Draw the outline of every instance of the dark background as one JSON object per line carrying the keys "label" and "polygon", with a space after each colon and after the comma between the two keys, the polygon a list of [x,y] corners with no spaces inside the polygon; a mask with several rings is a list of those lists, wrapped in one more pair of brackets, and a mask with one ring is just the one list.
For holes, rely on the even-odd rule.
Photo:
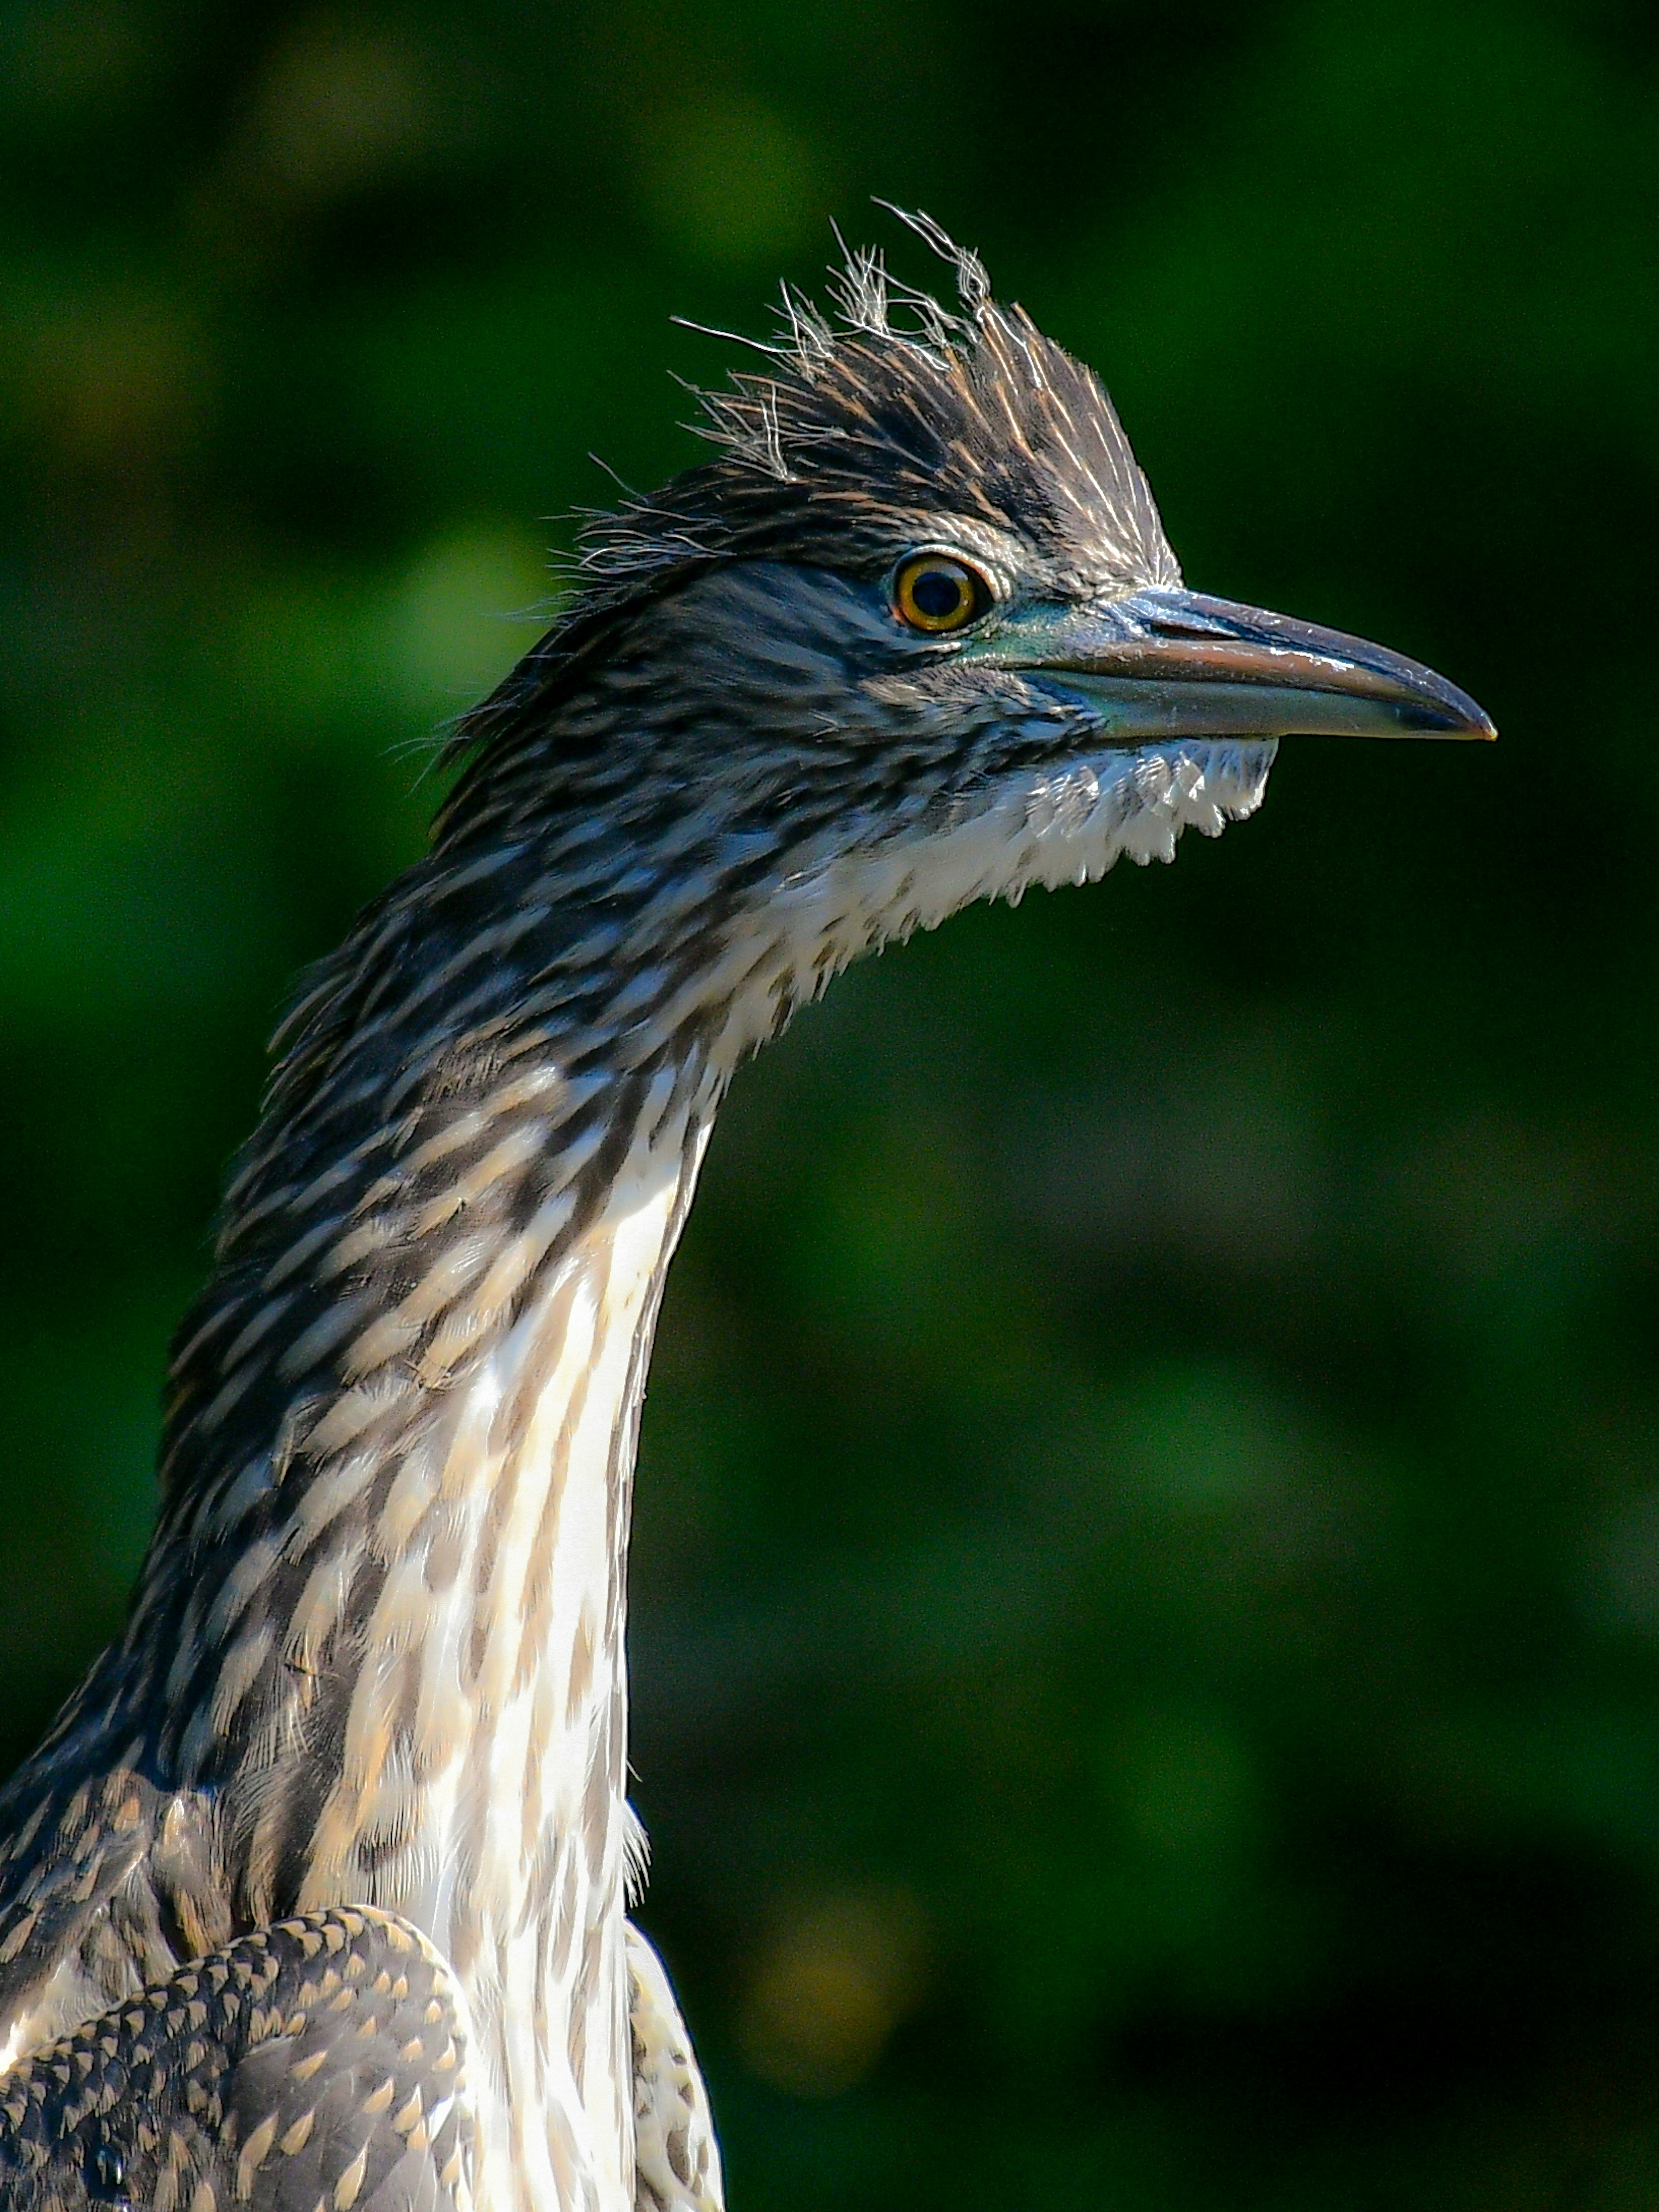
{"label": "dark background", "polygon": [[1659,2203],[1659,1128],[1654,1091],[1659,37],[1651,9],[1609,1],[1047,6],[1000,0],[418,0],[386,9],[42,0],[0,10],[0,1749],[21,1756],[119,1612],[147,1528],[159,1372],[289,976],[418,843],[434,794],[422,742],[533,639],[562,511],[607,492],[587,449],[643,483],[694,455],[666,371],[715,381],[724,356],[668,313],[761,331],[775,278],[817,281],[833,217],[928,276],[870,192],[929,209],[1112,386],[1193,583],[1365,632],[1437,664],[1494,713],[1500,747],[1285,745],[1262,817],[1148,873],[969,916],[849,976],[738,1085],[668,1296],[641,1457],[635,1587],[636,1791],[658,1853],[647,1920],[677,1972],[715,2087],[736,2208],[1351,2208],[1632,2212]]}

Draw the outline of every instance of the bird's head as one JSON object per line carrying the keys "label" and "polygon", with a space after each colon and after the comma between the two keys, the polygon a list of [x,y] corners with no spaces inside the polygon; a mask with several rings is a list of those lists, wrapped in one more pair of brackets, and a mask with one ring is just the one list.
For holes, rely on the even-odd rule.
{"label": "bird's head", "polygon": [[1279,738],[1295,733],[1492,736],[1475,703],[1434,673],[1376,645],[1185,589],[1149,489],[1101,383],[1013,307],[992,301],[982,267],[921,217],[912,223],[954,265],[955,308],[891,283],[875,254],[854,254],[837,276],[833,319],[786,289],[783,335],[702,407],[714,457],[655,493],[589,520],[583,534],[583,590],[569,614],[465,726],[475,763],[448,811],[444,836],[462,841],[533,823],[608,830],[644,884],[659,867],[692,891],[685,915],[732,904],[796,918],[799,960],[821,975],[888,937],[935,922],[970,899],[1099,875],[1119,856],[1168,858],[1183,826],[1212,833],[1258,804]]}

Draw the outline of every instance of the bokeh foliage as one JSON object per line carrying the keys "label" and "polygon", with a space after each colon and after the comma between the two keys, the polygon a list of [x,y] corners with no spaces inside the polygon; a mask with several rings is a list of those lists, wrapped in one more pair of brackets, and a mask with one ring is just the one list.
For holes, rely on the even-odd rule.
{"label": "bokeh foliage", "polygon": [[1659,469],[1659,33],[1634,0],[1140,7],[860,0],[388,0],[386,6],[9,0],[0,15],[0,1117],[3,1117],[0,1673],[5,1753],[21,1754],[118,1611],[146,1531],[159,1370],[289,976],[417,844],[433,795],[422,742],[532,639],[555,514],[605,494],[586,449],[642,483],[690,456],[664,368],[714,380],[721,350],[666,314],[757,330],[775,276],[813,282],[831,216],[868,234],[872,190],[935,212],[1113,386],[1194,582],[1369,632],[1439,664],[1494,711],[1500,748],[1287,746],[1261,819],[1151,873],[962,921],[848,977],[738,1085],[668,1297],[642,1454],[635,1588],[636,1792],[658,1847],[650,1904],[715,2080],[737,2207],[1436,2207],[1630,2212],[1659,2200],[1659,1218],[1652,697]]}

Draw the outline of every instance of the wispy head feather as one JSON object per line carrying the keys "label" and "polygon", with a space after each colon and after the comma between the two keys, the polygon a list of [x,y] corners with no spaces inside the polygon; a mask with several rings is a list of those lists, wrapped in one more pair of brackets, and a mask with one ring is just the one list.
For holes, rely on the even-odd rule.
{"label": "wispy head feather", "polygon": [[725,388],[697,392],[701,415],[691,427],[718,452],[659,492],[588,518],[580,535],[580,568],[589,580],[614,591],[696,560],[781,557],[854,566],[875,548],[883,558],[912,520],[950,512],[1027,534],[1079,575],[1136,582],[1167,580],[1175,571],[1153,503],[1103,386],[1092,373],[1043,336],[1020,307],[994,303],[984,265],[923,214],[900,218],[951,267],[957,298],[954,307],[890,276],[878,248],[848,248],[830,276],[830,313],[788,285],[782,289],[779,331],[771,340],[744,341],[763,365],[734,370]]}
{"label": "wispy head feather", "polygon": [[694,392],[700,409],[692,429],[714,448],[712,457],[651,495],[628,495],[613,508],[587,514],[577,535],[576,596],[560,626],[460,730],[459,749],[470,750],[572,665],[617,613],[706,564],[766,558],[866,574],[884,570],[908,543],[937,540],[953,518],[1022,538],[1061,587],[1080,592],[1179,582],[1179,572],[1146,483],[1099,379],[1039,331],[1021,307],[995,302],[984,265],[926,215],[894,212],[953,272],[955,306],[892,278],[878,248],[848,249],[830,276],[829,311],[786,283],[773,337],[738,340],[759,362],[732,371],[724,388]]}

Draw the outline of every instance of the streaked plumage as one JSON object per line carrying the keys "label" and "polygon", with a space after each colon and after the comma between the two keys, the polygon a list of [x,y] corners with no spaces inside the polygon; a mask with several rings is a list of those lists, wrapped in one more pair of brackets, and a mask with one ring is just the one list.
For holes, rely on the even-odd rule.
{"label": "streaked plumage", "polygon": [[[1100,875],[1119,856],[1169,858],[1183,827],[1213,834],[1259,802],[1279,733],[1305,728],[1478,731],[1479,712],[1438,679],[1373,647],[1185,592],[1146,488],[1101,387],[924,224],[957,266],[959,312],[908,294],[902,331],[873,256],[848,264],[835,328],[792,295],[780,345],[708,406],[712,460],[586,530],[586,586],[565,618],[467,722],[431,853],[367,910],[289,1018],[266,1109],[228,1190],[212,1279],[176,1341],[156,1528],[127,1626],[0,1802],[0,2038],[15,2058],[111,2012],[99,2049],[194,1961],[236,1976],[262,1929],[303,1948],[357,1907],[365,1973],[393,1970],[379,1945],[429,1944],[468,2061],[471,2173],[428,2186],[390,2159],[377,2209],[474,2201],[483,2212],[709,2212],[720,2183],[697,2075],[661,1968],[623,1915],[642,1857],[625,1792],[625,1566],[634,1442],[655,1311],[716,1107],[737,1065],[851,959],[976,898]],[[948,548],[983,581],[989,611],[957,637],[906,630],[889,595],[893,565],[917,548]],[[52,2188],[80,2156],[49,2096],[29,2119]],[[249,2203],[289,2212],[277,2161],[249,2169]],[[266,2113],[243,2100],[228,2160],[289,2095],[271,2080]],[[139,2124],[118,2096],[104,2130]]]}

